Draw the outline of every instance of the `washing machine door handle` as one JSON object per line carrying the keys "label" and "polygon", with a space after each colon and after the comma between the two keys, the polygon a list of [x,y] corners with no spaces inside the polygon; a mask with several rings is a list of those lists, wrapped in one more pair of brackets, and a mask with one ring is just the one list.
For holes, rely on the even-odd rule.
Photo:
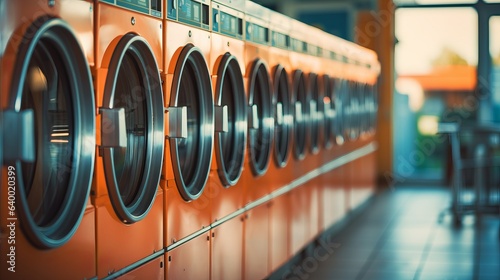
{"label": "washing machine door handle", "polygon": [[228,107],[229,106],[226,105],[222,106],[216,106],[214,107],[215,119],[215,131],[218,132],[227,133],[229,130],[229,120]]}
{"label": "washing machine door handle", "polygon": [[101,128],[101,147],[108,148],[127,147],[127,133],[126,129],[125,108],[101,108],[100,111],[102,123]]}
{"label": "washing machine door handle", "polygon": [[276,121],[277,125],[281,126],[284,122],[283,105],[281,102],[278,102],[276,105]]}
{"label": "washing machine door handle", "polygon": [[259,129],[259,121],[258,112],[258,108],[257,104],[253,104],[249,109],[249,127],[252,129]]}
{"label": "washing machine door handle", "polygon": [[23,110],[18,112],[13,110],[7,110],[2,112],[3,124],[2,128],[3,142],[3,157],[5,162],[13,162],[17,161],[26,162],[35,162],[35,123],[34,112],[31,108],[27,110]]}
{"label": "washing machine door handle", "polygon": [[299,101],[298,100],[295,104],[295,118],[297,122],[302,122],[303,120],[302,103]]}
{"label": "washing machine door handle", "polygon": [[186,105],[181,107],[170,107],[165,109],[168,113],[168,117],[169,129],[167,136],[169,138],[182,138],[184,139],[188,137],[188,124],[187,109]]}

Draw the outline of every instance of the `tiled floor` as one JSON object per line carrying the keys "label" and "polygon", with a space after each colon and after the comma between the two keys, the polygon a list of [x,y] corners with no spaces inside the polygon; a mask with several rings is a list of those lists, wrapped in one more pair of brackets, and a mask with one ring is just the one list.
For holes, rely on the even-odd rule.
{"label": "tiled floor", "polygon": [[449,195],[446,188],[412,187],[399,187],[377,196],[369,206],[343,230],[333,236],[326,236],[324,242],[337,244],[335,250],[318,249],[316,256],[306,258],[287,279],[379,279],[387,280],[394,279],[468,279],[500,280],[500,217],[484,216],[480,221],[471,216],[465,217],[461,228],[453,227],[451,217],[447,216],[442,222],[438,224],[438,215],[448,205]]}

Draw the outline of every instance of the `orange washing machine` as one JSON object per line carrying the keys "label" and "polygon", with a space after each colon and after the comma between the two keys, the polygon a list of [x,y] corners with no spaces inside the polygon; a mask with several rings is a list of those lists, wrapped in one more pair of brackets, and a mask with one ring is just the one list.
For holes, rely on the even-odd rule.
{"label": "orange washing machine", "polygon": [[270,267],[270,271],[274,271],[286,262],[290,256],[288,252],[288,202],[289,194],[287,193],[288,185],[294,180],[292,153],[293,136],[292,132],[293,126],[293,117],[294,105],[292,102],[292,96],[290,80],[292,69],[289,59],[290,53],[290,20],[288,17],[276,12],[271,12],[270,20],[271,22],[271,43],[269,61],[272,83],[273,105],[275,114],[275,123],[274,142],[272,151],[273,159],[268,170],[268,175],[272,179],[269,183],[272,198],[269,215],[270,257],[269,263]]}
{"label": "orange washing machine", "polygon": [[[310,69],[319,69],[318,65],[310,65],[315,61],[308,53],[308,26],[296,20],[291,20],[290,26],[293,31],[291,39],[292,51],[290,58],[290,62],[293,68],[292,79],[291,79],[294,108],[294,125],[293,168],[294,180],[303,179],[308,173],[317,167],[316,156],[312,154],[311,144],[317,132],[313,129],[316,112],[310,110],[315,108],[315,104],[312,100],[310,87],[317,84],[317,74],[310,74]],[[309,234],[311,209],[310,201],[311,195],[309,189],[310,183],[306,182],[290,191],[289,212],[289,253],[294,256],[307,243]]]}
{"label": "orange washing machine", "polygon": [[[366,124],[368,115],[367,113],[370,101],[369,90],[375,83],[378,75],[376,61],[376,56],[374,52],[360,47],[358,47],[356,55],[357,74],[356,87],[353,93],[353,114],[352,121],[355,133],[359,142],[358,147],[362,147],[374,142],[373,134],[368,133]],[[353,162],[353,167],[351,173],[351,187],[350,204],[351,208],[356,208],[369,198],[373,194],[375,184],[374,180],[375,176],[375,156],[374,151]],[[366,170],[361,176],[355,172],[360,169]]]}
{"label": "orange washing machine", "polygon": [[96,208],[97,276],[114,278],[151,261],[162,264],[146,267],[150,274],[162,276],[164,272],[163,263],[157,259],[163,257],[163,209],[164,201],[163,192],[159,185],[162,169],[164,149],[164,105],[160,75],[162,59],[162,9],[159,1],[140,1],[102,0],[95,6],[96,42],[96,64],[94,70],[97,108],[97,149],[98,155],[93,185],[93,198]]}
{"label": "orange washing machine", "polygon": [[166,115],[168,128],[163,170],[162,185],[165,191],[164,224],[164,245],[166,249],[166,275],[168,279],[204,279],[210,277],[210,242],[207,238],[210,228],[210,197],[208,192],[204,192],[210,172],[214,139],[214,105],[210,72],[208,66],[211,45],[210,34],[210,2],[206,0],[173,0],[167,1],[164,22],[164,92],[167,111]]}
{"label": "orange washing machine", "polygon": [[[328,151],[322,154],[322,161],[323,165],[328,164],[343,155],[345,150],[343,144],[344,140],[340,126],[343,106],[341,100],[341,81],[343,73],[343,67],[342,50],[338,47],[340,38],[331,36],[324,39],[324,57],[326,58],[324,68],[326,71],[323,76],[323,80],[325,104],[324,112],[325,116],[325,124],[328,124],[329,130],[329,140],[333,146]],[[345,212],[345,206],[344,179],[343,169],[341,166],[321,176],[321,183],[322,189],[320,192],[321,201],[323,208],[321,219],[321,225],[323,230],[327,229],[344,216]],[[326,127],[324,134],[328,134]]]}
{"label": "orange washing machine", "polygon": [[245,79],[248,102],[248,151],[240,181],[244,182],[244,201],[245,205],[244,226],[243,269],[243,279],[263,279],[269,272],[268,262],[269,242],[269,205],[270,182],[275,179],[266,174],[272,158],[272,147],[274,135],[274,110],[272,106],[272,93],[269,68],[268,68],[270,39],[269,22],[270,10],[247,0],[245,6],[245,58],[246,66]]}
{"label": "orange washing machine", "polygon": [[[0,279],[30,279],[49,278],[54,279],[91,278],[96,276],[95,258],[94,209],[89,200],[94,163],[95,131],[94,98],[90,67],[94,63],[93,42],[93,1],[31,1],[3,1],[1,5],[0,41],[1,73],[1,99],[3,147],[0,222],[1,237],[0,242]],[[78,258],[67,258],[76,254]]]}
{"label": "orange washing machine", "polygon": [[244,184],[239,182],[244,165],[247,140],[247,103],[243,78],[245,71],[243,28],[244,12],[243,14],[244,0],[220,0],[212,2],[211,10],[212,20],[210,67],[212,78],[215,112],[214,151],[211,171],[206,191],[209,195],[211,200],[211,279],[241,279],[242,271],[243,239],[243,225],[239,216],[242,212],[244,207],[243,200]]}

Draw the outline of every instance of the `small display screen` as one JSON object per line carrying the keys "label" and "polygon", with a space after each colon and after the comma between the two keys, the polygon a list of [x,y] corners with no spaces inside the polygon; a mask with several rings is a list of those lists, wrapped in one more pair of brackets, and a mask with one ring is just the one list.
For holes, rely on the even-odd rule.
{"label": "small display screen", "polygon": [[273,40],[272,45],[276,47],[287,49],[290,47],[290,37],[287,35],[283,34],[279,32],[274,32],[273,30]]}
{"label": "small display screen", "polygon": [[102,0],[109,3],[110,3],[139,12],[152,15],[157,17],[161,17],[162,16],[161,11],[161,1],[157,0],[116,0],[116,4],[114,0]]}
{"label": "small display screen", "polygon": [[247,22],[247,40],[262,44],[268,44],[269,40],[269,29],[259,25],[253,23]]}
{"label": "small display screen", "polygon": [[178,11],[178,15],[179,21],[198,27],[207,28],[209,23],[208,16],[208,5],[202,4],[198,2],[191,0],[179,0],[178,3],[179,10]]}
{"label": "small display screen", "polygon": [[238,38],[242,38],[242,19],[226,13],[224,12],[220,12],[220,32],[224,34]]}

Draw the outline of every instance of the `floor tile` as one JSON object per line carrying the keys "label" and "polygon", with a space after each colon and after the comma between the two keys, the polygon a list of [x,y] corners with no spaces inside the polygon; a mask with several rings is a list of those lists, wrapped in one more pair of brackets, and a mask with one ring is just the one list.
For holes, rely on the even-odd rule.
{"label": "floor tile", "polygon": [[463,279],[494,280],[500,279],[500,217],[486,216],[477,219],[472,215],[464,216],[462,225],[454,228],[449,212],[442,221],[438,222],[439,214],[449,206],[449,193],[447,188],[417,187],[396,188],[375,197],[367,208],[341,231],[336,233],[331,240],[341,245],[328,259],[315,267],[314,271],[309,267],[310,272],[304,271],[308,275],[292,275],[298,279],[329,280],[333,279],[348,280],[372,279],[391,280],[419,279],[426,280],[459,280]]}

